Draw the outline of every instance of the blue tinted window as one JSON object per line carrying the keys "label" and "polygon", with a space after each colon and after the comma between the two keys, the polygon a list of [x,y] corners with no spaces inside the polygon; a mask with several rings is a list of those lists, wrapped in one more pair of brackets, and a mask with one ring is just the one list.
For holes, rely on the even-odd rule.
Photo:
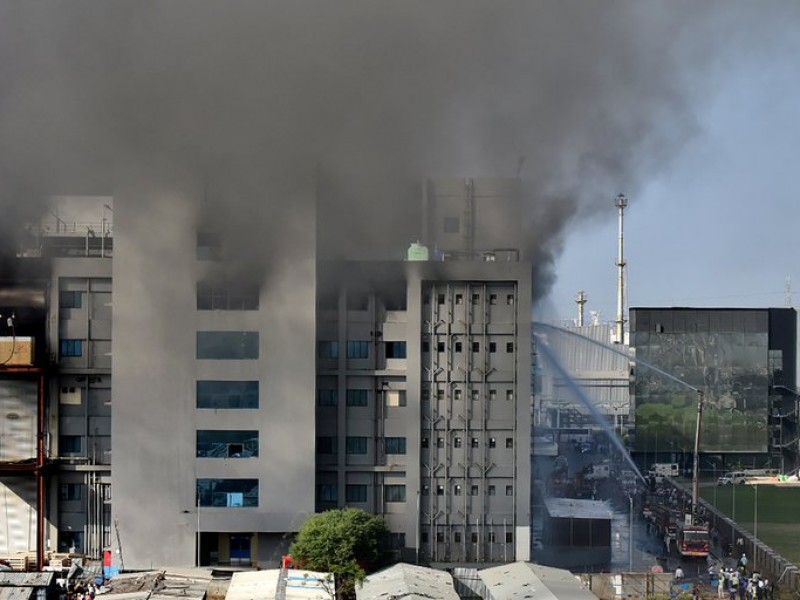
{"label": "blue tinted window", "polygon": [[364,359],[369,357],[369,342],[365,341],[347,341],[347,358],[354,359]]}
{"label": "blue tinted window", "polygon": [[318,357],[325,359],[334,359],[338,358],[339,354],[339,346],[337,341],[319,341],[318,344]]}
{"label": "blue tinted window", "polygon": [[235,331],[198,331],[197,336],[197,359],[257,359],[259,355],[259,332]]}
{"label": "blue tinted window", "polygon": [[385,454],[406,454],[406,437],[386,437],[384,441]]}
{"label": "blue tinted window", "polygon": [[348,436],[346,439],[346,454],[367,454],[367,437],[358,437]]}
{"label": "blue tinted window", "polygon": [[63,357],[78,357],[82,356],[82,340],[78,339],[62,339],[60,342],[60,355]]}
{"label": "blue tinted window", "polygon": [[259,381],[197,381],[196,408],[223,409],[257,409],[259,405]]}
{"label": "blue tinted window", "polygon": [[257,430],[199,430],[195,433],[197,437],[196,452],[197,457],[212,458],[245,458],[258,456],[259,434]]}
{"label": "blue tinted window", "polygon": [[59,308],[81,308],[82,304],[82,291],[60,291],[59,296]]}
{"label": "blue tinted window", "polygon": [[405,485],[386,485],[384,488],[384,498],[386,502],[405,502],[406,498],[406,490]]}
{"label": "blue tinted window", "polygon": [[319,389],[318,392],[318,405],[323,406],[334,407],[338,405],[338,389]]}
{"label": "blue tinted window", "polygon": [[347,406],[362,407],[366,407],[368,404],[368,391],[365,389],[346,389],[346,402]]}
{"label": "blue tinted window", "polygon": [[346,502],[357,503],[365,503],[367,500],[367,485],[363,484],[346,484]]}
{"label": "blue tinted window", "polygon": [[75,454],[81,452],[81,436],[69,435],[63,435],[59,437],[59,454]]}
{"label": "blue tinted window", "polygon": [[317,487],[317,502],[337,502],[337,494],[338,492],[336,484],[319,484]]}
{"label": "blue tinted window", "polygon": [[223,281],[197,283],[197,310],[257,310],[259,306],[259,298],[260,290],[258,284]]}
{"label": "blue tinted window", "polygon": [[385,343],[386,359],[406,359],[406,341],[391,341]]}
{"label": "blue tinted window", "polygon": [[258,507],[258,499],[259,487],[257,479],[197,479],[197,495],[199,507]]}

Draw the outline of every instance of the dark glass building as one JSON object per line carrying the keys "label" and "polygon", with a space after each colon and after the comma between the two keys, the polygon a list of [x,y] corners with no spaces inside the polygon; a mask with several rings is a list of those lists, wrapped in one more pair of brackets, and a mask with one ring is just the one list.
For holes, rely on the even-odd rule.
{"label": "dark glass building", "polygon": [[793,308],[747,309],[633,308],[630,312],[630,343],[636,362],[632,384],[635,415],[634,452],[650,457],[643,462],[661,460],[683,463],[685,468],[691,460],[696,428],[698,390],[703,392],[705,399],[700,451],[722,466],[737,464],[744,466],[785,468],[794,466],[797,454],[796,366],[797,316]]}

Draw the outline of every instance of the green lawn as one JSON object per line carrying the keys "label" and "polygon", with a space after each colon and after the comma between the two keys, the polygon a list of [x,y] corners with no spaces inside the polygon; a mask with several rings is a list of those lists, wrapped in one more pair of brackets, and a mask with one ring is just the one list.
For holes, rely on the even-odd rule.
{"label": "green lawn", "polygon": [[750,532],[756,533],[758,538],[795,564],[800,564],[800,487],[788,487],[784,488],[768,485],[756,486],[745,485],[701,487],[701,496]]}

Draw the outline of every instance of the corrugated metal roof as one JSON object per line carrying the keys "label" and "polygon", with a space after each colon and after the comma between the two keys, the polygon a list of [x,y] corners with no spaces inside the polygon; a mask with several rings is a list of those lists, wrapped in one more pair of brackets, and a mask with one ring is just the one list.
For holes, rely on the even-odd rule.
{"label": "corrugated metal roof", "polygon": [[613,517],[613,512],[609,504],[605,501],[599,501],[582,499],[562,498],[545,498],[544,502],[546,510],[551,517],[558,518],[606,519],[611,520]]}
{"label": "corrugated metal roof", "polygon": [[[276,598],[279,585],[280,572],[279,568],[261,571],[239,572],[234,573],[226,595],[226,600],[271,600]],[[286,583],[285,600],[331,600],[334,588],[332,575],[328,573],[310,571],[299,569],[291,569],[286,572]]]}
{"label": "corrugated metal roof", "polygon": [[356,588],[356,595],[358,600],[396,600],[401,598],[405,600],[460,600],[455,590],[452,577],[444,571],[402,563],[399,563],[382,571],[368,576],[362,586]]}
{"label": "corrugated metal roof", "polygon": [[55,583],[56,574],[52,572],[0,572],[0,587],[19,586],[47,587]]}
{"label": "corrugated metal roof", "polygon": [[103,600],[172,600],[177,597],[187,600],[202,600],[206,595],[207,590],[212,578],[210,572],[196,569],[173,572],[156,571],[122,574],[116,576],[110,580],[107,586],[109,592],[103,593]]}
{"label": "corrugated metal roof", "polygon": [[484,582],[490,594],[490,600],[596,600],[597,596],[583,586],[577,578],[568,571],[528,563],[519,562],[490,568],[479,571],[479,575]]}
{"label": "corrugated metal roof", "polygon": [[37,588],[25,586],[20,586],[18,587],[0,587],[0,600],[31,600],[36,597]]}

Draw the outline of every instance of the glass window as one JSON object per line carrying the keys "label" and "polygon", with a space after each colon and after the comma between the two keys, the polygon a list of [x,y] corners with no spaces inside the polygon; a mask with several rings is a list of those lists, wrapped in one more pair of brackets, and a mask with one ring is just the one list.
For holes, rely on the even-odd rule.
{"label": "glass window", "polygon": [[260,290],[258,284],[225,281],[212,282],[206,281],[197,283],[197,310],[257,310],[259,306],[259,300]]}
{"label": "glass window", "polygon": [[219,359],[223,360],[232,359],[236,360],[247,359],[259,359],[259,333],[243,331],[198,331],[196,335],[196,354],[198,359]]}
{"label": "glass window", "polygon": [[317,391],[318,399],[318,406],[329,407],[333,407],[338,406],[338,389],[320,389]]}
{"label": "glass window", "polygon": [[369,357],[369,342],[365,341],[347,341],[347,358],[352,359],[365,359]]}
{"label": "glass window", "polygon": [[489,448],[495,448],[496,446],[496,438],[492,437],[490,438],[489,439],[489,444],[488,442]]}
{"label": "glass window", "polygon": [[472,342],[472,352],[479,352],[480,350],[480,342],[475,341],[477,342]]}
{"label": "glass window", "polygon": [[462,305],[463,303],[463,294],[456,294],[455,297],[455,303],[458,305]]}
{"label": "glass window", "polygon": [[397,454],[402,455],[406,454],[406,437],[386,437],[384,440],[384,448],[386,454]]}
{"label": "glass window", "polygon": [[454,487],[454,495],[456,496],[460,496],[462,493],[462,485],[460,484],[455,484]]}
{"label": "glass window", "polygon": [[506,495],[508,496],[512,496],[513,494],[513,486],[511,485],[506,485],[505,490]]}
{"label": "glass window", "polygon": [[492,496],[496,495],[496,487],[493,485],[489,485],[488,488],[488,495]]}
{"label": "glass window", "polygon": [[385,402],[387,407],[401,407],[406,406],[406,390],[389,390],[384,393],[385,397]]}
{"label": "glass window", "polygon": [[497,294],[493,294],[495,293],[489,295],[489,303],[492,305],[496,305],[497,303]]}
{"label": "glass window", "polygon": [[456,543],[460,543],[462,538],[461,532],[456,531],[456,532],[453,533],[453,541]]}
{"label": "glass window", "polygon": [[367,502],[367,485],[363,484],[346,484],[346,502],[351,503],[363,503]]}
{"label": "glass window", "polygon": [[316,439],[316,450],[318,454],[336,454],[338,450],[337,438],[333,436],[318,436]]}
{"label": "glass window", "polygon": [[366,407],[368,404],[368,390],[364,389],[346,389],[346,402],[347,406],[360,407]]}
{"label": "glass window", "polygon": [[406,341],[389,341],[385,343],[385,354],[387,359],[406,359]]}
{"label": "glass window", "polygon": [[82,356],[82,340],[78,339],[60,339],[60,353],[61,357],[78,357]]}
{"label": "glass window", "polygon": [[391,484],[393,485],[385,485],[384,490],[384,496],[385,502],[405,502],[406,498],[406,489],[405,485]]}
{"label": "glass window", "polygon": [[507,305],[513,305],[515,301],[514,296],[513,294],[508,294],[506,298],[506,301]]}
{"label": "glass window", "polygon": [[458,437],[456,437],[454,438],[454,442],[453,444],[455,448],[461,448],[462,446],[462,438]]}
{"label": "glass window", "polygon": [[513,533],[511,532],[506,532],[505,535],[505,539],[506,543],[512,543],[513,541]]}
{"label": "glass window", "polygon": [[473,437],[472,439],[471,437],[471,447],[476,448],[480,447],[479,446],[479,440],[477,437]]}
{"label": "glass window", "polygon": [[513,438],[509,437],[510,438],[506,438],[506,448],[513,448]]}
{"label": "glass window", "polygon": [[463,346],[462,342],[458,341],[454,343],[454,350],[457,354],[458,353],[462,352],[463,348]]}
{"label": "glass window", "polygon": [[509,353],[513,353],[514,351],[514,343],[512,342],[507,342],[506,345],[506,352]]}
{"label": "glass window", "polygon": [[438,343],[437,341],[437,352],[444,352],[445,350],[445,344],[443,341],[439,341]]}
{"label": "glass window", "polygon": [[477,485],[471,485],[470,491],[470,495],[475,496],[477,496],[479,493],[479,486]]}
{"label": "glass window", "polygon": [[334,482],[334,484],[317,484],[317,502],[337,502],[337,495],[338,493],[337,486]]}
{"label": "glass window", "polygon": [[73,454],[80,453],[82,447],[81,436],[69,435],[63,435],[59,437],[59,454]]}
{"label": "glass window", "polygon": [[424,448],[428,448],[429,446],[429,438],[427,437],[422,437],[421,440],[421,447]]}
{"label": "glass window", "polygon": [[510,390],[506,390],[506,400],[511,401],[513,401],[514,395],[514,394],[513,390],[509,389]]}
{"label": "glass window", "polygon": [[367,453],[367,437],[353,436],[346,436],[346,454],[358,454],[362,455]]}
{"label": "glass window", "polygon": [[81,308],[82,304],[82,291],[60,291],[59,296],[59,308]]}
{"label": "glass window", "polygon": [[255,430],[197,430],[196,435],[196,456],[204,458],[240,458],[257,457],[259,453],[259,432]]}
{"label": "glass window", "polygon": [[83,484],[79,483],[60,483],[60,500],[65,501],[74,501],[81,500],[82,496]]}
{"label": "glass window", "polygon": [[219,381],[207,380],[205,381],[197,381],[196,394],[196,407],[200,409],[257,409],[259,405],[259,381]]}
{"label": "glass window", "polygon": [[339,346],[338,341],[319,341],[318,344],[318,357],[324,359],[334,359],[338,358],[339,354]]}
{"label": "glass window", "polygon": [[198,506],[203,507],[258,507],[259,484],[257,479],[197,479],[197,490]]}
{"label": "glass window", "polygon": [[497,349],[497,345],[496,342],[489,342],[489,352],[491,353],[495,353]]}

